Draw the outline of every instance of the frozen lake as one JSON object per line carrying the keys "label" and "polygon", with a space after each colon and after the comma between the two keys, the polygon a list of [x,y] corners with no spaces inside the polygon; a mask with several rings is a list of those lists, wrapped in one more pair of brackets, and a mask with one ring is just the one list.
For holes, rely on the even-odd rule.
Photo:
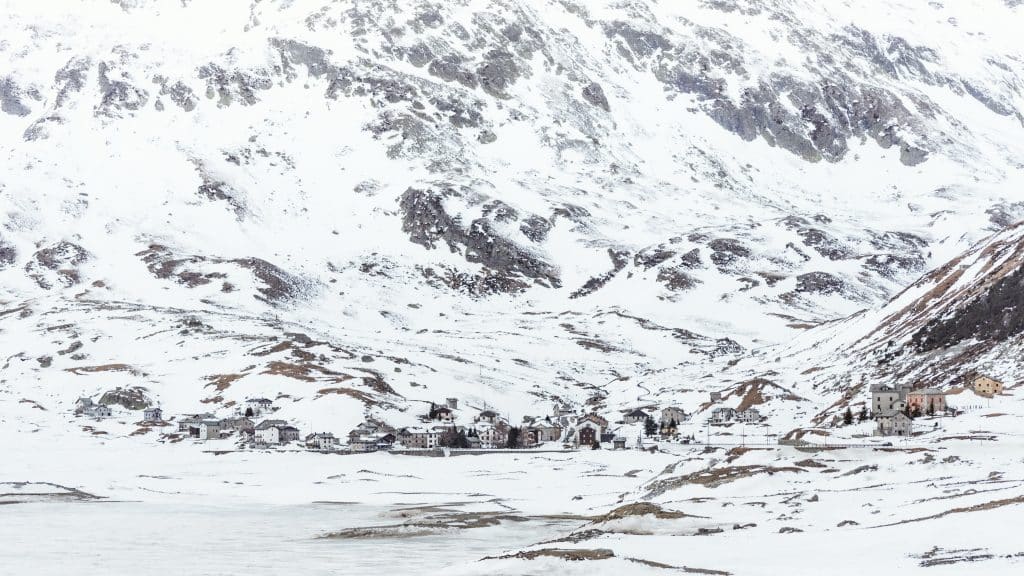
{"label": "frozen lake", "polygon": [[399,524],[391,509],[353,504],[324,504],[265,506],[224,506],[155,502],[57,502],[0,505],[0,573],[30,574],[34,576],[81,574],[161,574],[174,573],[211,575],[296,574],[311,575],[366,574],[437,574],[449,567],[557,536],[575,527],[578,522],[534,520],[470,529],[455,529],[424,536],[358,539],[318,538],[324,534],[350,528]]}

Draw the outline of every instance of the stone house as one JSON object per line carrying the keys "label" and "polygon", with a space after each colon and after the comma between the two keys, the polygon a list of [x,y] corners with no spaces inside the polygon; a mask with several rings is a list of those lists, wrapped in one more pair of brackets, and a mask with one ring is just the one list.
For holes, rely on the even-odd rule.
{"label": "stone house", "polygon": [[256,426],[254,438],[256,444],[261,445],[277,445],[300,440],[299,430],[295,427],[282,420],[265,420]]}
{"label": "stone house", "polygon": [[553,404],[552,417],[557,418],[568,417],[574,415],[575,413],[573,409],[570,405],[566,404],[558,403]]}
{"label": "stone house", "polygon": [[604,428],[603,426],[591,419],[584,418],[579,421],[574,432],[574,443],[578,446],[588,446],[593,444],[600,439]]}
{"label": "stone house", "polygon": [[927,413],[930,409],[934,412],[944,411],[946,407],[945,393],[935,388],[925,388],[907,392],[907,406],[912,410],[916,409],[923,413]]}
{"label": "stone house", "polygon": [[484,425],[477,430],[477,435],[481,442],[481,447],[487,449],[497,449],[507,447],[510,427],[506,424],[499,421],[496,425]]}
{"label": "stone house", "polygon": [[266,398],[248,398],[239,409],[239,413],[246,416],[260,416],[273,410],[273,401]]}
{"label": "stone house", "polygon": [[501,418],[495,411],[489,410],[484,410],[479,413],[475,420],[478,422],[485,422],[490,424],[494,424]]}
{"label": "stone house", "polygon": [[440,438],[440,432],[433,430],[428,430],[421,428],[407,428],[398,433],[398,440],[405,446],[409,448],[420,449],[432,449],[438,446]]}
{"label": "stone house", "polygon": [[338,443],[338,439],[331,433],[314,433],[306,436],[305,441],[306,447],[312,450],[325,451],[330,451],[334,449]]}
{"label": "stone house", "polygon": [[163,417],[162,410],[158,407],[152,407],[144,410],[143,419],[144,422],[155,423],[163,421]]}
{"label": "stone house", "polygon": [[762,417],[759,411],[753,408],[748,408],[748,409],[736,412],[735,417],[736,421],[744,423],[755,423],[760,421]]}
{"label": "stone house", "polygon": [[106,418],[112,416],[112,410],[107,406],[95,403],[89,398],[84,397],[77,399],[76,404],[75,413],[90,418]]}
{"label": "stone house", "polygon": [[710,402],[714,403],[723,401],[722,400],[722,394],[723,393],[715,391],[717,392],[710,392]]}
{"label": "stone house", "polygon": [[871,386],[872,402],[871,410],[873,414],[894,410],[903,410],[906,404],[906,390],[901,386],[895,387],[884,384]]}
{"label": "stone house", "polygon": [[885,410],[875,415],[877,426],[874,434],[880,436],[910,436],[912,432],[912,419],[903,412],[896,410]]}
{"label": "stone house", "polygon": [[450,408],[442,406],[443,407],[437,407],[433,409],[433,419],[445,423],[454,423],[454,412]]}
{"label": "stone house", "polygon": [[446,407],[452,410],[457,410],[458,408],[458,399],[456,398],[446,398]]}
{"label": "stone house", "polygon": [[720,407],[713,410],[711,416],[710,420],[712,424],[724,424],[733,420],[736,416],[736,409],[725,407]]}
{"label": "stone house", "polygon": [[204,419],[191,423],[188,427],[188,432],[190,437],[201,440],[211,440],[220,438],[221,428],[220,420],[214,419]]}
{"label": "stone house", "polygon": [[976,394],[989,397],[1003,393],[1004,388],[1003,383],[987,376],[980,375],[973,378],[970,382],[970,387]]}
{"label": "stone house", "polygon": [[685,411],[685,410],[679,407],[666,407],[661,412],[661,422],[667,425],[674,421],[679,424],[689,420],[689,416]]}
{"label": "stone house", "polygon": [[213,414],[209,413],[201,413],[197,414],[183,415],[181,419],[178,422],[178,432],[188,432],[192,426],[197,425],[202,421],[214,418]]}
{"label": "stone house", "polygon": [[542,420],[540,423],[533,426],[529,429],[536,431],[536,443],[551,442],[557,442],[561,440],[563,429],[559,426]]}
{"label": "stone house", "polygon": [[630,424],[641,423],[645,422],[649,416],[647,413],[639,409],[636,409],[631,411],[625,415],[623,420],[626,424]]}
{"label": "stone house", "polygon": [[235,431],[240,433],[247,432],[253,432],[255,429],[255,424],[251,419],[244,417],[238,417],[236,418],[226,418],[221,420],[221,428],[224,430]]}

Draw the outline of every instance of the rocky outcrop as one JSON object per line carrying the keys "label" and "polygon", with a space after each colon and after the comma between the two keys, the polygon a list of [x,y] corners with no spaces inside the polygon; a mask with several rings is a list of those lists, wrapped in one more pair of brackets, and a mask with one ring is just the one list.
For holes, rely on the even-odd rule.
{"label": "rocky outcrop", "polygon": [[125,388],[119,387],[105,392],[101,397],[98,403],[107,406],[118,405],[130,410],[136,411],[143,410],[152,406],[152,400],[149,398],[147,389],[142,387],[131,387]]}
{"label": "rocky outcrop", "polygon": [[25,267],[26,272],[41,288],[50,289],[58,286],[63,287],[69,287],[79,283],[81,279],[79,267],[90,259],[90,253],[80,246],[71,242],[62,241],[36,251]]}
{"label": "rocky outcrop", "polygon": [[530,250],[523,247],[499,233],[491,219],[480,217],[464,225],[459,216],[452,216],[445,210],[444,201],[445,195],[456,195],[454,190],[439,192],[409,188],[402,196],[399,203],[403,216],[402,230],[409,235],[410,240],[429,249],[435,249],[439,243],[446,244],[451,251],[461,253],[468,262],[480,264],[501,277],[514,278],[518,276],[532,279],[544,285],[557,287],[561,285],[557,269]]}

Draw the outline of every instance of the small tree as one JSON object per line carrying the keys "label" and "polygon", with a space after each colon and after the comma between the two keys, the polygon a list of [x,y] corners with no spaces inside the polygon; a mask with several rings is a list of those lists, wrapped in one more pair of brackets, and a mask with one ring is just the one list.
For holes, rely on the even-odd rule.
{"label": "small tree", "polygon": [[670,434],[675,434],[677,430],[677,426],[678,426],[676,421],[673,417],[670,422],[669,426],[670,432]]}
{"label": "small tree", "polygon": [[599,441],[596,437],[591,444],[591,448],[592,450],[596,450],[601,449],[601,446]]}
{"label": "small tree", "polygon": [[652,417],[648,416],[644,423],[644,427],[645,435],[649,437],[654,435],[657,431],[657,425]]}
{"label": "small tree", "polygon": [[867,420],[868,418],[868,411],[866,406],[862,406],[858,416],[858,420],[859,422],[863,422]]}
{"label": "small tree", "polygon": [[927,411],[927,415],[930,416],[934,416],[935,412],[934,399],[930,399],[929,404]]}
{"label": "small tree", "polygon": [[850,407],[848,407],[844,413],[843,418],[843,425],[847,426],[852,424],[854,419],[852,411]]}
{"label": "small tree", "polygon": [[254,413],[252,407],[247,407],[244,416],[250,418],[254,416]]}
{"label": "small tree", "polygon": [[911,418],[917,418],[921,416],[922,414],[921,410],[919,405],[915,405],[911,413]]}
{"label": "small tree", "polygon": [[507,443],[507,448],[512,449],[516,449],[520,447],[520,429],[517,427],[513,427],[509,429]]}

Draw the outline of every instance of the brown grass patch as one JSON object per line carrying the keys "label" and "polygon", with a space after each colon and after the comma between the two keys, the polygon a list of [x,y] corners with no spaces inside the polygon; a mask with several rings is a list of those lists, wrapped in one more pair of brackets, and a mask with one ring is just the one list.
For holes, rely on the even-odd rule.
{"label": "brown grass patch", "polygon": [[205,378],[207,380],[211,382],[204,387],[214,386],[217,392],[222,392],[229,388],[233,383],[243,378],[247,374],[224,374],[222,375],[212,375]]}
{"label": "brown grass patch", "polygon": [[92,366],[73,367],[65,369],[65,371],[78,375],[103,372],[129,372],[133,374],[140,374],[137,370],[131,366],[126,364],[115,363],[111,364]]}

